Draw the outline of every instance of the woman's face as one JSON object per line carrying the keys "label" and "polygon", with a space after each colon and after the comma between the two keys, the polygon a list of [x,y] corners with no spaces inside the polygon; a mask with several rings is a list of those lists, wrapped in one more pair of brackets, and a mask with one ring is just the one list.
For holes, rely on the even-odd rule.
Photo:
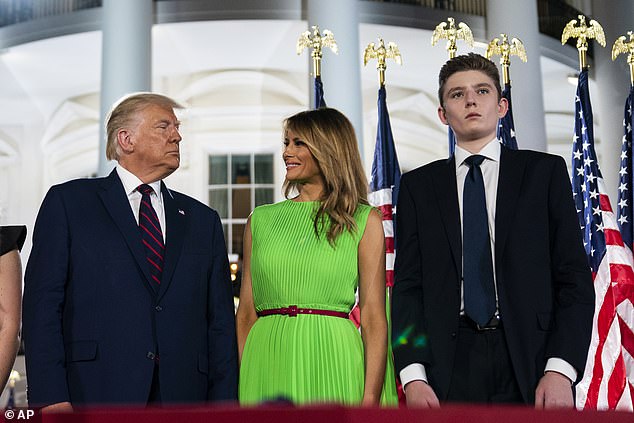
{"label": "woman's face", "polygon": [[321,177],[322,175],[316,160],[306,144],[300,137],[291,130],[287,130],[285,134],[283,154],[282,156],[286,167],[286,180],[299,183],[321,183]]}

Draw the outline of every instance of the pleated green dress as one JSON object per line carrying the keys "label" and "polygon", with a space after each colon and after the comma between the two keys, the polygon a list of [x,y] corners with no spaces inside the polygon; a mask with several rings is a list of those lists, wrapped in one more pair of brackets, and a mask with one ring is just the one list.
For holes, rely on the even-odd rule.
{"label": "pleated green dress", "polygon": [[[287,400],[296,404],[333,403],[357,406],[362,400],[364,385],[364,349],[359,331],[349,319],[328,316],[300,314],[295,317],[277,314],[258,318],[247,337],[240,370],[239,398],[242,405],[253,405],[268,401]],[[338,238],[334,250],[324,234],[318,238],[313,230],[313,219],[316,202],[296,202],[288,200],[279,203],[257,207],[251,215],[252,246],[251,269],[254,305],[257,311],[291,306],[349,312],[355,303],[355,291],[358,285],[358,245],[364,230],[371,207],[362,204],[355,214],[358,230],[353,234],[345,232]],[[382,404],[397,404],[397,399],[392,365],[382,395]]]}

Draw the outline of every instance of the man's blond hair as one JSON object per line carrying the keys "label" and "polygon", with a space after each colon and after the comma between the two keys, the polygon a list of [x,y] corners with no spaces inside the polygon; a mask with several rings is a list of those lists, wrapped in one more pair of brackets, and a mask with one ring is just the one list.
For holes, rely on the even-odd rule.
{"label": "man's blond hair", "polygon": [[174,100],[164,95],[146,92],[141,92],[128,95],[119,100],[113,107],[106,118],[106,131],[107,135],[106,156],[107,160],[119,160],[120,152],[117,140],[117,133],[122,129],[129,128],[137,118],[138,113],[148,106],[155,105],[165,109],[183,109],[184,107]]}

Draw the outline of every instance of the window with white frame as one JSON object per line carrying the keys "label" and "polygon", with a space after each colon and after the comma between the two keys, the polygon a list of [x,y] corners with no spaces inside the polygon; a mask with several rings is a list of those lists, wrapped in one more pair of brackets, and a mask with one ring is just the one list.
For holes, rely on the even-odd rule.
{"label": "window with white frame", "polygon": [[274,202],[274,175],[273,154],[214,154],[209,156],[208,204],[219,213],[223,226],[227,248],[229,254],[237,254],[241,260],[243,243],[243,235],[248,216],[255,207],[260,205]]}

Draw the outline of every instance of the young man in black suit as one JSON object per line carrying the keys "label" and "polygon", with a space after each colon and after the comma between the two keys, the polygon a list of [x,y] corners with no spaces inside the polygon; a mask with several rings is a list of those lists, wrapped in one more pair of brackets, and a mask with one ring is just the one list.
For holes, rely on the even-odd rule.
{"label": "young man in black suit", "polygon": [[508,103],[501,95],[498,71],[494,63],[475,53],[452,58],[440,69],[438,118],[453,129],[457,142],[456,153],[451,158],[434,162],[405,174],[401,180],[397,218],[397,248],[393,297],[393,332],[395,361],[409,406],[434,407],[443,402],[522,403],[543,407],[574,407],[572,384],[582,378],[591,332],[594,301],[592,280],[583,247],[564,159],[540,152],[507,149],[496,140],[497,121],[507,113]]}

